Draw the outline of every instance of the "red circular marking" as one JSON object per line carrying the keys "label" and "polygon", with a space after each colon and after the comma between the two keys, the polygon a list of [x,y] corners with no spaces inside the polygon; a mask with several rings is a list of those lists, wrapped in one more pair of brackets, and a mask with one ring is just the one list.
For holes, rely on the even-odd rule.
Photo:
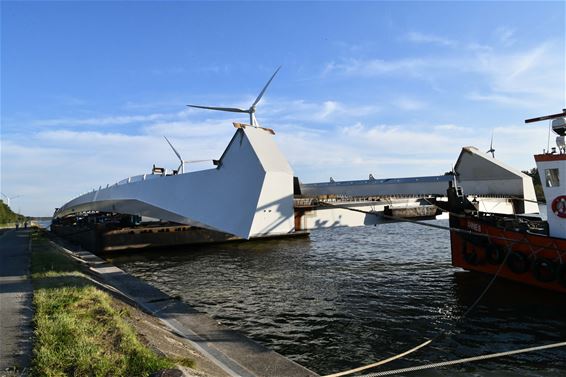
{"label": "red circular marking", "polygon": [[566,218],[566,196],[557,196],[552,202],[551,206],[553,213],[559,217],[564,218]]}

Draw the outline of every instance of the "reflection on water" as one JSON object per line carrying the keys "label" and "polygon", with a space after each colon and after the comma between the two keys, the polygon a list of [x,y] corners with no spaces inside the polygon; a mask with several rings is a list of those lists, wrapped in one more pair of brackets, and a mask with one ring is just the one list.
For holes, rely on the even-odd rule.
{"label": "reflection on water", "polygon": [[[402,360],[389,364],[386,369],[473,356],[566,340],[566,304],[563,295],[548,293],[511,283],[497,281],[477,308],[466,319],[458,320],[490,280],[488,276],[460,271],[450,265],[448,232],[406,223],[356,228],[340,228],[316,231],[309,238],[191,247],[182,250],[124,254],[113,259],[114,263],[172,295],[176,295],[229,327],[240,331],[278,352],[320,373],[330,373],[370,363],[401,352],[441,333],[445,333],[429,346]],[[566,369],[566,350],[559,349],[417,373],[421,376],[516,376],[554,376]],[[446,226],[448,221],[436,221]]]}
{"label": "reflection on water", "polygon": [[38,220],[36,221],[37,225],[41,228],[44,228],[49,230],[51,225],[52,220]]}

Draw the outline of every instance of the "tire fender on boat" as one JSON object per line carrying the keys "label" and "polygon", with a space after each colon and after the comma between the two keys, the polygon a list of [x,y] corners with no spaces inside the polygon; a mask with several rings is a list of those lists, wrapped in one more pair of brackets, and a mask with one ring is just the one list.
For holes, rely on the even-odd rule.
{"label": "tire fender on boat", "polygon": [[529,270],[530,264],[529,258],[523,253],[516,251],[511,251],[507,259],[507,267],[513,272],[517,274],[521,274],[526,272]]}
{"label": "tire fender on boat", "polygon": [[485,250],[486,256],[486,260],[491,264],[497,265],[502,263],[505,258],[506,252],[505,248],[501,246],[496,244],[490,243],[490,244],[486,246]]}
{"label": "tire fender on boat", "polygon": [[539,281],[544,282],[551,282],[556,279],[557,271],[557,267],[555,263],[550,260],[545,258],[541,258],[536,260],[533,265],[533,274],[535,278]]}
{"label": "tire fender on boat", "polygon": [[478,246],[473,243],[468,241],[469,240],[464,239],[462,246],[462,255],[465,262],[471,265],[477,265],[483,263],[485,260],[485,251],[482,247]]}

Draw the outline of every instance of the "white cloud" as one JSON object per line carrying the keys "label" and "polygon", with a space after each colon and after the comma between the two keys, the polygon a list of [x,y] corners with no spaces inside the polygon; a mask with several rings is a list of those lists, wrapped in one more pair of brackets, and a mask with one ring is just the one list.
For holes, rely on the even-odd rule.
{"label": "white cloud", "polygon": [[[503,51],[477,45],[447,56],[436,56],[408,57],[396,59],[345,59],[340,62],[331,62],[326,64],[322,74],[324,78],[330,75],[367,78],[389,76],[420,79],[433,85],[440,82],[451,91],[459,91],[462,83],[473,84],[486,89],[476,90],[461,94],[475,101],[492,101],[496,104],[515,107],[544,108],[563,106],[565,89],[565,67],[564,48],[558,41],[543,41],[537,45],[512,51]],[[467,75],[466,79],[462,80],[462,75]]]}
{"label": "white cloud", "polygon": [[179,118],[185,118],[192,110],[188,109],[179,112],[171,113],[158,113],[143,115],[124,115],[100,117],[82,118],[61,118],[37,120],[33,122],[34,125],[41,126],[97,126],[118,125],[122,125],[134,123],[145,123],[149,122]]}
{"label": "white cloud", "polygon": [[495,34],[500,43],[505,46],[509,46],[513,45],[516,41],[514,37],[515,33],[515,30],[510,28],[501,26],[502,27],[498,27],[495,31]]}
{"label": "white cloud", "polygon": [[443,37],[435,35],[418,32],[409,32],[406,37],[408,41],[416,43],[432,44],[449,47],[453,47],[459,45],[456,41]]}
{"label": "white cloud", "polygon": [[[128,135],[116,132],[61,130],[39,131],[24,138],[16,137],[10,140],[2,139],[2,191],[22,195],[16,208],[21,208],[24,213],[36,215],[51,215],[54,209],[76,196],[92,189],[116,182],[126,177],[150,172],[152,164],[175,169],[178,165],[177,158],[162,137],[162,133],[153,133],[151,129],[136,135]],[[185,159],[218,159],[233,134],[233,128],[228,124],[223,126],[223,131],[200,136],[177,134],[169,139]],[[211,164],[189,165],[190,170],[212,168]]]}
{"label": "white cloud", "polygon": [[222,120],[208,119],[200,122],[185,120],[166,122],[157,122],[144,127],[142,132],[156,137],[160,137],[164,136],[171,137],[189,138],[198,137],[213,137],[219,135],[225,135],[227,130],[232,130],[231,122]]}
{"label": "white cloud", "polygon": [[554,42],[544,42],[532,48],[518,52],[505,54],[500,52],[496,53],[480,54],[476,70],[485,77],[490,89],[488,93],[472,93],[471,98],[477,100],[495,101],[501,104],[517,107],[526,107],[534,109],[557,108],[563,105],[565,89],[564,82],[565,63],[563,53],[561,59],[556,58],[557,51],[565,51]]}
{"label": "white cloud", "polygon": [[[546,127],[514,127],[498,124],[483,124],[481,128],[472,128],[455,121],[439,124],[430,123],[435,114],[427,112],[421,123],[376,124],[370,120],[376,114],[389,113],[396,108],[408,111],[429,110],[435,102],[421,94],[395,92],[391,97],[377,104],[368,101],[354,104],[341,101],[334,97],[316,101],[266,97],[259,106],[257,116],[260,123],[276,129],[276,139],[299,177],[305,182],[326,181],[331,175],[336,179],[363,179],[371,172],[375,177],[397,177],[442,174],[454,163],[463,145],[474,145],[484,152],[488,149],[493,127],[496,157],[521,170],[534,166],[530,153],[536,153],[546,146]],[[2,190],[23,195],[18,204],[28,214],[49,215],[53,209],[84,191],[134,175],[149,171],[153,163],[172,168],[178,165],[177,159],[163,139],[166,135],[186,159],[219,158],[233,133],[232,120],[247,121],[246,114],[241,115],[188,109],[178,112],[161,112],[80,118],[62,118],[39,120],[33,123],[37,128],[30,133],[2,135]],[[526,48],[502,51],[489,46],[468,44],[459,55],[410,57],[395,59],[348,59],[327,64],[324,74],[367,78],[397,76],[436,81],[449,85],[463,75],[479,85],[463,93],[456,84],[449,90],[470,100],[502,106],[538,109],[564,106],[564,58],[556,58],[556,52],[564,49],[552,40]],[[238,101],[227,101],[247,107],[256,97],[248,96]],[[128,104],[134,113],[154,106]],[[439,41],[426,40],[425,35],[412,35],[422,43],[443,43]],[[102,132],[98,126],[109,126],[113,126],[113,132]]]}
{"label": "white cloud", "polygon": [[453,131],[464,132],[469,133],[473,131],[469,128],[464,128],[466,127],[459,126],[452,124],[441,124],[443,125],[438,125],[431,127],[436,131]]}
{"label": "white cloud", "polygon": [[346,59],[339,63],[335,62],[327,63],[323,70],[322,77],[327,76],[334,73],[349,76],[356,76],[369,77],[392,74],[418,74],[424,69],[432,66],[431,60],[422,58],[408,58],[396,60],[374,59]]}
{"label": "white cloud", "polygon": [[159,119],[163,117],[163,114],[150,114],[152,115],[138,116],[116,116],[96,118],[85,118],[81,119],[71,118],[60,118],[40,120],[34,122],[35,125],[44,126],[65,126],[69,125],[73,126],[78,125],[90,125],[94,126],[115,125],[122,125],[130,123],[150,121]]}
{"label": "white cloud", "polygon": [[406,97],[403,98],[399,98],[393,101],[393,104],[402,110],[408,111],[421,110],[429,106],[426,102],[417,99]]}
{"label": "white cloud", "polygon": [[303,100],[296,100],[290,101],[282,99],[263,102],[256,115],[261,123],[263,119],[272,124],[278,122],[325,123],[335,124],[353,117],[362,117],[377,113],[381,110],[380,106],[372,104],[362,105],[356,105],[348,104],[334,100],[328,100],[320,102],[311,102]]}
{"label": "white cloud", "polygon": [[475,92],[473,92],[469,94],[468,93],[467,98],[474,101],[480,101],[489,102],[493,104],[508,106],[517,107],[529,108],[533,108],[536,106],[527,98],[522,98],[518,95],[496,94],[482,94]]}
{"label": "white cloud", "polygon": [[[2,149],[3,156],[2,191],[23,195],[16,203],[26,213],[37,215],[50,215],[54,208],[82,193],[133,175],[149,172],[152,164],[176,169],[179,162],[161,135],[166,134],[185,159],[219,158],[234,131],[229,122],[212,120],[201,122],[176,121],[172,122],[156,122],[140,129],[137,135],[129,135],[118,132],[106,132],[82,130],[44,130],[27,137],[3,140]],[[298,176],[305,182],[326,181],[331,175],[336,179],[365,179],[370,172],[376,177],[397,177],[441,174],[449,170],[456,159],[462,146],[474,145],[483,151],[488,149],[491,131],[473,129],[457,124],[421,124],[369,125],[359,122],[343,122],[348,126],[335,126],[330,121],[328,128],[313,128],[306,123],[282,120],[268,124],[276,129],[276,139]],[[530,155],[525,155],[525,151],[536,152],[546,145],[546,127],[515,127],[504,125],[494,128],[494,145],[497,157],[520,169],[535,166]],[[320,103],[320,111],[335,115],[340,105]],[[205,164],[189,166],[192,170],[212,167]]]}
{"label": "white cloud", "polygon": [[[404,177],[442,174],[450,169],[455,162],[463,146],[475,146],[481,151],[488,151],[491,138],[491,130],[480,130],[456,124],[426,125],[382,125],[368,126],[358,122],[351,125],[318,134],[291,134],[284,131],[278,135],[278,141],[300,178],[306,182],[325,181],[331,176],[337,180],[364,179],[370,172],[376,177]],[[536,153],[546,146],[545,129],[511,126],[494,127],[494,147],[496,151],[496,157],[518,169],[527,169],[534,166],[531,153]]]}

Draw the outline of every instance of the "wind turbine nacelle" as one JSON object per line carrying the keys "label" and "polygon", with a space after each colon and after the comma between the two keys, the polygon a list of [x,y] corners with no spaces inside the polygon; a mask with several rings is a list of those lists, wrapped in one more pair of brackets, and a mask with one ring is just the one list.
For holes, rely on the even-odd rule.
{"label": "wind turbine nacelle", "polygon": [[555,133],[561,136],[566,136],[566,117],[559,117],[561,118],[557,118],[552,121],[552,128]]}

